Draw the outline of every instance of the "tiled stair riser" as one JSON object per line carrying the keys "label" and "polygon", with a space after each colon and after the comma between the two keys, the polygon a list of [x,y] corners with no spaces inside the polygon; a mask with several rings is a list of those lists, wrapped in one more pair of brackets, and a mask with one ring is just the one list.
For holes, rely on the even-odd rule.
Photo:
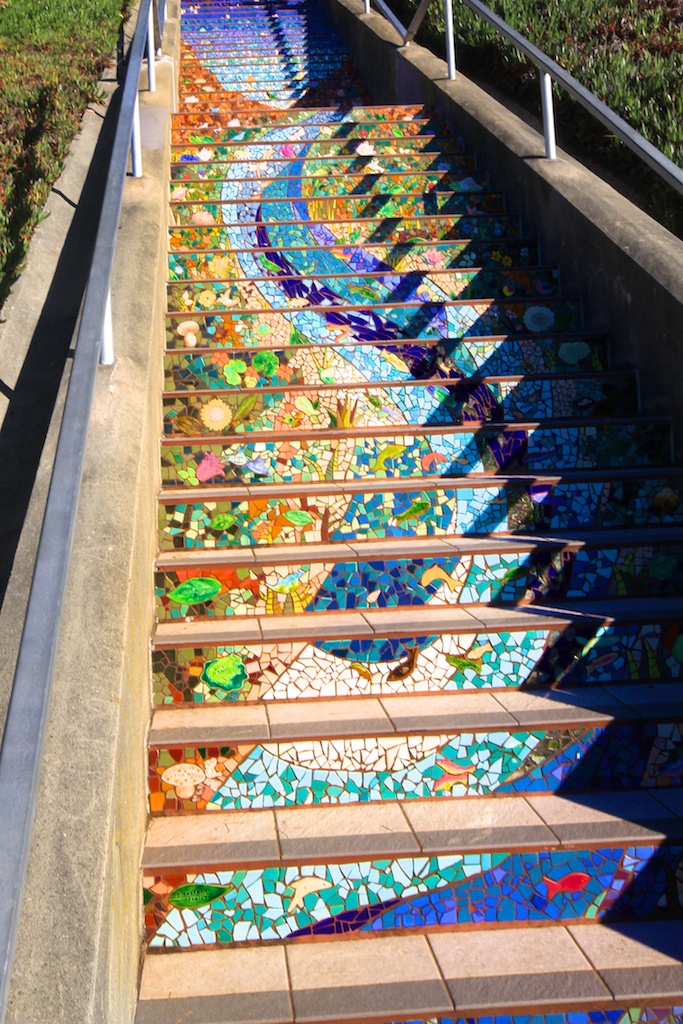
{"label": "tiled stair riser", "polygon": [[[655,476],[641,481],[600,479],[538,482],[464,483],[457,489],[423,479],[418,489],[392,489],[385,484],[375,492],[272,496],[264,489],[262,499],[257,492],[234,500],[224,493],[200,500],[192,494],[205,485],[202,461],[211,453],[216,461],[205,471],[214,473],[215,486],[240,483],[240,468],[222,460],[223,447],[207,445],[193,458],[179,446],[165,446],[162,456],[162,477],[167,484],[188,488],[186,499],[168,499],[160,505],[161,550],[228,547],[233,545],[276,544],[349,540],[492,533],[541,532],[552,530],[669,525],[682,522],[681,480]],[[218,464],[225,473],[219,476]]]}
{"label": "tiled stair riser", "polygon": [[[586,725],[560,728],[475,730],[467,733],[366,737],[361,741],[345,738],[272,742],[150,747],[150,809],[153,814],[411,800],[476,798],[531,793],[568,793],[661,787],[680,787],[683,781],[683,742],[680,722],[638,722],[599,726]],[[182,786],[176,781],[177,766],[181,766]]]}
{"label": "tiled stair riser", "polygon": [[[249,293],[250,307],[240,306],[240,299],[232,295],[233,286],[202,288],[180,283],[170,286],[179,308],[167,316],[167,327],[173,340],[192,334],[198,347],[212,347],[227,343],[240,346],[279,347],[295,344],[347,343],[357,341],[373,342],[386,350],[394,342],[413,338],[441,340],[446,346],[462,338],[516,335],[547,337],[556,332],[581,332],[581,309],[577,302],[558,299],[477,300],[449,300],[443,297],[423,303],[418,299],[387,302],[368,308],[344,295],[343,279],[339,279],[334,291],[323,284],[302,286],[306,295],[286,297],[274,281],[268,282],[278,307],[259,308],[266,300],[255,283]],[[218,308],[219,300],[225,304],[223,309]],[[187,323],[198,324],[191,329]]]}
{"label": "tiled stair riser", "polygon": [[[175,146],[183,145],[220,144],[240,148],[248,145],[253,156],[252,147],[264,149],[276,146],[299,146],[306,151],[296,154],[302,156],[318,156],[329,147],[346,146],[353,155],[364,141],[370,146],[397,151],[405,142],[417,144],[418,150],[427,149],[434,151],[457,152],[462,148],[459,142],[451,137],[444,137],[445,146],[440,146],[442,125],[439,121],[428,119],[414,119],[389,128],[381,123],[360,124],[351,122],[340,131],[333,111],[327,115],[327,124],[321,124],[322,112],[310,122],[304,117],[299,123],[309,133],[299,139],[289,134],[280,139],[272,133],[278,130],[279,125],[244,126],[239,124],[226,128],[224,122],[219,125],[196,128],[183,125],[171,127],[171,143]],[[359,156],[374,156],[361,150]],[[331,152],[339,152],[334,147]]]}
{"label": "tiled stair riser", "polygon": [[[291,181],[303,165],[308,175],[329,176],[341,182],[351,177],[359,183],[364,179],[371,180],[377,176],[378,159],[359,155],[307,157],[271,155],[259,151],[257,158],[212,159],[213,149],[203,159],[186,159],[174,162],[171,166],[171,180],[169,187],[171,195],[179,182],[217,182],[248,177],[264,179],[275,175]],[[443,158],[429,152],[412,154],[400,154],[382,158],[382,174],[419,175],[426,173],[451,174],[458,180],[469,178],[476,173],[484,187],[488,179],[477,172],[474,157],[465,153],[451,154]]]}
{"label": "tiled stair riser", "polygon": [[[489,270],[504,270],[499,280],[509,279],[510,286],[520,287],[522,282],[528,288],[538,289],[533,271],[523,273],[521,268],[537,263],[537,253],[530,242],[502,241],[482,242],[475,248],[470,242],[419,244],[404,246],[383,246],[373,243],[365,247],[347,247],[344,253],[352,272],[377,275],[392,271],[406,273],[459,271],[462,277],[456,279],[472,285],[481,274],[482,268]],[[169,256],[169,276],[172,281],[221,279],[228,280],[242,276],[238,252],[216,251],[182,251],[179,244],[178,251]],[[318,248],[283,248],[284,254],[291,253],[296,259],[298,269],[303,276],[311,276],[317,271],[319,258],[326,250]],[[256,253],[256,259],[267,272],[273,261],[266,247]],[[171,235],[172,245],[175,238],[182,244],[183,235]],[[193,237],[201,241],[201,234],[198,230]],[[478,268],[468,271],[468,267]]]}
{"label": "tiled stair riser", "polygon": [[521,369],[524,375],[563,374],[567,375],[609,369],[604,337],[595,335],[530,336],[486,338],[400,340],[391,345],[378,345],[370,341],[350,345],[348,339],[339,344],[310,345],[258,350],[233,346],[198,350],[195,344],[185,349],[181,343],[184,337],[175,333],[165,357],[166,387],[172,391],[187,377],[191,387],[197,387],[206,379],[209,387],[217,385],[221,378],[235,384],[247,375],[250,387],[305,384],[311,382],[332,384],[342,379],[358,357],[354,349],[361,346],[371,350],[362,356],[366,374],[374,377],[384,373],[391,380],[419,380],[430,377],[452,378],[491,376],[512,376]]}
{"label": "tiled stair riser", "polygon": [[426,855],[373,861],[201,871],[181,875],[153,874],[144,879],[148,896],[145,908],[150,948],[209,946],[222,943],[375,932],[394,929],[474,927],[519,922],[550,925],[559,922],[658,916],[683,916],[683,907],[677,883],[683,882],[683,844],[615,846],[597,849]]}
{"label": "tiled stair riser", "polygon": [[[224,372],[221,391],[178,393],[164,398],[164,427],[166,435],[185,436],[188,431],[174,427],[176,419],[185,425],[189,416],[201,422],[200,434],[211,429],[211,409],[228,407],[232,418],[224,433],[242,433],[286,430],[290,427],[322,431],[344,425],[363,426],[369,429],[388,424],[421,426],[459,424],[470,421],[520,421],[629,415],[636,401],[637,395],[634,377],[541,380],[464,382],[460,386],[443,384],[352,387],[344,388],[343,384],[361,384],[367,376],[361,365],[347,367],[346,380],[334,388],[313,387],[307,391],[236,390],[227,383]],[[236,420],[236,413],[245,408],[245,402],[251,407]],[[217,397],[224,406],[215,406]],[[227,373],[232,377],[229,363]]]}
{"label": "tiled stair riser", "polygon": [[677,624],[634,625],[617,623],[607,626],[568,626],[561,630],[545,628],[510,631],[393,638],[367,645],[346,640],[328,646],[305,641],[283,641],[260,645],[227,643],[222,646],[193,646],[156,649],[153,654],[154,701],[157,706],[211,704],[251,701],[269,701],[440,693],[553,686],[614,685],[681,680],[683,676],[683,637]]}
{"label": "tiled stair riser", "polygon": [[[358,275],[344,263],[337,272],[327,268],[321,253],[319,275],[301,275],[296,252],[291,251],[288,256],[272,253],[264,258],[272,270],[269,276],[261,258],[247,257],[255,276],[248,278],[227,276],[218,281],[173,281],[167,287],[168,306],[171,311],[191,313],[236,308],[257,311],[264,296],[270,299],[272,309],[286,309],[294,299],[310,296],[312,307],[338,306],[345,310],[364,299],[368,302],[387,304],[388,309],[382,311],[387,321],[387,330],[396,329],[410,314],[409,310],[395,309],[405,303],[413,303],[420,297],[422,301],[445,304],[443,318],[451,336],[457,337],[463,326],[462,316],[451,312],[447,303],[469,299],[484,301],[494,292],[537,302],[531,309],[548,309],[547,313],[533,313],[552,323],[551,314],[560,318],[571,317],[572,330],[580,330],[575,311],[561,306],[548,308],[544,302],[559,291],[552,272],[542,269],[532,273],[514,269],[504,272],[478,271],[465,272],[437,271],[430,273],[394,273],[390,271]],[[487,315],[493,317],[488,334],[500,334],[519,328],[505,321],[511,314],[503,307],[486,308]],[[349,317],[349,329],[353,330],[356,321]],[[525,326],[531,315],[524,308]],[[277,273],[276,257],[283,269]],[[496,323],[495,316],[504,318],[500,324]],[[330,263],[339,262],[330,254]],[[537,299],[541,293],[546,300]],[[324,322],[325,314],[318,313]]]}
{"label": "tiled stair riser", "polygon": [[683,595],[683,545],[666,544],[578,550],[543,548],[539,550],[426,558],[375,557],[369,560],[301,563],[230,566],[210,565],[157,572],[157,618],[182,620],[215,616],[281,614],[301,612],[315,613],[352,609],[453,604],[534,602],[549,599],[579,600],[584,599]]}
{"label": "tiled stair riser", "polygon": [[[405,246],[413,238],[416,244],[429,245],[466,239],[477,241],[518,239],[522,237],[519,219],[515,215],[431,216],[410,218],[369,216],[351,221],[332,221],[326,213],[322,219],[305,225],[290,216],[286,221],[270,221],[267,225],[268,239],[265,247],[286,252],[297,248],[351,246],[378,244]],[[256,223],[251,212],[249,218],[232,225],[226,225],[216,220],[214,213],[205,210],[195,215],[192,226],[172,226],[170,232],[171,246],[221,250],[231,246],[230,235],[235,227],[239,227],[240,235],[234,247],[240,250],[262,250],[265,244],[260,240],[263,222]]]}
{"label": "tiled stair riser", "polygon": [[[258,435],[236,442],[227,436],[215,451],[209,438],[165,448],[162,463],[162,482],[176,486],[188,479],[218,480],[222,483],[355,481],[365,478],[449,477],[485,472],[608,468],[623,465],[649,467],[665,466],[669,460],[669,437],[665,424],[614,422],[599,429],[595,425],[551,427],[534,424],[495,427],[487,425],[476,429],[466,427],[420,428],[420,432],[381,436],[386,427],[379,425],[375,437],[329,434],[300,440],[284,440],[278,436]],[[209,411],[214,427],[220,416],[225,423],[230,415],[226,405],[217,398]],[[200,467],[208,452],[215,457],[202,471]]]}
{"label": "tiled stair riser", "polygon": [[[469,205],[477,193],[494,196],[487,187],[487,181],[479,174],[476,179],[467,171],[451,171],[447,169],[423,170],[416,172],[378,172],[371,167],[353,171],[335,168],[320,161],[312,166],[305,164],[307,187],[303,193],[307,196],[358,196],[362,198],[385,192],[408,195],[414,194],[461,195],[463,206]],[[276,176],[279,182],[302,182],[300,161],[290,165],[275,161],[267,162],[250,175],[251,163],[247,160],[230,163],[222,179],[169,184],[169,199],[171,203],[215,203],[229,201],[239,189],[255,180],[264,179],[262,187],[267,187],[269,179]],[[502,211],[502,197],[487,199],[489,210],[495,212]]]}

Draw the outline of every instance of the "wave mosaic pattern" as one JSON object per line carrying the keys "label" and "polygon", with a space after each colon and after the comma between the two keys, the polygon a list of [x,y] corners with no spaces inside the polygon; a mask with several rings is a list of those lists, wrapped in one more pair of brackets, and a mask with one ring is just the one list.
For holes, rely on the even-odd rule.
{"label": "wave mosaic pattern", "polygon": [[[308,0],[198,0],[182,8],[178,111],[172,123],[159,522],[149,775],[150,830],[143,879],[147,953],[137,1021],[356,1020],[432,1024],[682,1024],[683,956],[652,931],[683,922],[683,534],[683,471],[672,466],[669,420],[640,415],[637,372],[610,364],[611,339],[588,329],[580,297],[566,293],[559,268],[548,266],[493,167],[485,168],[436,108],[372,104],[322,4]],[[538,934],[569,942],[622,927],[635,928],[653,961],[650,988],[617,988],[587,952],[575,989],[557,981],[568,952],[538,953]],[[475,966],[486,973],[470,1012],[449,987],[466,958],[456,945],[466,931],[476,943],[502,943]],[[439,997],[422,998],[419,956],[388,956],[392,941],[419,942],[439,968]],[[518,956],[511,977],[535,976],[503,1005],[497,970]],[[277,964],[287,961],[285,1010],[274,1010]],[[306,1012],[302,994],[324,984],[325,1003]],[[408,980],[397,996],[388,981],[394,958]],[[296,975],[315,943],[320,965]]]}

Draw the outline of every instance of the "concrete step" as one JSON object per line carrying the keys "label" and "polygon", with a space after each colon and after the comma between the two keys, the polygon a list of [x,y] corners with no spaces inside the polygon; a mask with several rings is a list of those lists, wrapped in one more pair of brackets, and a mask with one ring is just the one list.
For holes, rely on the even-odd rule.
{"label": "concrete step", "polygon": [[[636,527],[646,525],[655,530],[662,525],[683,522],[682,481],[680,472],[655,469],[544,472],[454,477],[445,482],[428,476],[408,478],[398,477],[354,479],[351,489],[333,481],[305,480],[298,485],[243,481],[242,468],[222,459],[223,445],[208,445],[189,458],[184,445],[162,442],[162,479],[165,485],[160,500],[161,547],[165,550],[182,547],[215,549],[234,544],[277,544],[339,541],[366,538],[532,533],[539,534],[568,529],[579,535],[587,529]],[[425,468],[432,469],[437,460],[425,456]],[[209,473],[214,473],[212,486],[203,482]],[[210,460],[207,469],[200,469],[205,458]]]}
{"label": "concrete step", "polygon": [[215,293],[214,305],[231,301],[254,302],[254,284],[258,293],[272,295],[281,303],[299,295],[315,298],[320,288],[335,296],[339,305],[361,301],[367,304],[413,301],[419,298],[425,301],[476,299],[489,299],[493,296],[535,298],[560,297],[559,273],[551,268],[467,269],[463,270],[392,271],[388,268],[357,272],[342,255],[327,253],[319,260],[320,272],[316,274],[306,273],[295,251],[286,254],[267,248],[263,254],[246,254],[233,258],[231,270],[214,260],[214,268],[226,271],[218,280],[185,279],[178,284],[173,278],[167,286],[169,306],[176,307],[179,293],[187,309],[204,308],[202,303],[212,303],[211,290]]}
{"label": "concrete step", "polygon": [[[455,139],[443,134],[444,126],[440,120],[433,118],[414,118],[389,125],[371,121],[363,125],[350,121],[340,130],[331,117],[328,125],[310,125],[307,156],[317,156],[326,151],[355,154],[360,147],[359,156],[381,155],[388,148],[390,156],[399,147],[408,146],[408,151],[457,152],[460,147]],[[248,143],[250,153],[257,154],[259,149],[273,149],[272,125],[241,126],[228,126],[225,118],[222,123],[199,128],[183,125],[171,124],[171,142],[174,147],[203,142],[230,147],[236,156],[235,147],[242,148]],[[365,149],[376,149],[378,154],[364,153]],[[290,144],[297,143],[295,137]]]}
{"label": "concrete step", "polygon": [[[200,435],[211,428],[211,414],[217,395],[231,414],[231,422],[223,434],[280,431],[294,428],[312,431],[325,431],[347,425],[372,429],[390,424],[403,431],[407,425],[430,426],[493,420],[504,422],[543,420],[624,417],[638,411],[637,381],[633,374],[577,377],[465,380],[448,384],[440,379],[424,382],[393,381],[382,385],[363,380],[362,368],[350,364],[346,376],[355,382],[327,388],[315,385],[284,389],[234,387],[223,378],[218,387],[177,391],[163,396],[164,431],[167,436],[187,435],[190,419],[198,420]],[[178,430],[176,420],[182,421]]]}
{"label": "concrete step", "polygon": [[240,615],[275,615],[300,612],[322,616],[330,611],[411,606],[427,618],[434,607],[457,605],[540,603],[559,600],[573,604],[584,600],[683,596],[683,531],[666,527],[654,534],[646,530],[587,534],[580,540],[525,538],[471,539],[433,538],[419,542],[412,538],[333,544],[282,546],[278,552],[267,546],[210,552],[177,552],[158,560],[156,577],[157,615],[158,620],[189,620]]}
{"label": "concrete step", "polygon": [[[183,626],[181,638],[175,622],[158,625],[153,653],[153,689],[155,706],[190,706],[259,701],[292,701],[414,694],[430,694],[553,687],[559,689],[597,685],[614,688],[622,696],[627,683],[666,687],[673,697],[682,674],[683,644],[676,618],[648,620],[650,603],[641,607],[640,621],[633,620],[633,602],[614,603],[609,623],[586,618],[576,606],[560,616],[537,607],[531,622],[516,609],[498,609],[495,620],[488,609],[486,626],[458,609],[454,620],[440,612],[429,624],[430,636],[418,633],[425,627],[413,619],[401,622],[402,635],[379,636],[368,642],[366,619],[349,626],[347,638],[325,643],[305,636],[295,640],[280,633],[266,641],[255,637],[251,621],[236,619],[227,630],[218,623],[200,643],[195,626]],[[655,691],[646,687],[630,691],[646,698]]]}
{"label": "concrete step", "polygon": [[272,147],[270,156],[260,155],[255,158],[250,155],[226,160],[214,159],[200,160],[193,156],[174,163],[170,167],[172,181],[226,180],[241,168],[245,168],[244,176],[263,178],[273,173],[273,168],[286,177],[288,171],[294,171],[296,166],[303,165],[308,175],[334,174],[338,176],[349,174],[362,175],[408,173],[439,171],[469,175],[476,173],[476,159],[473,154],[463,152],[447,155],[429,152],[406,154],[383,155],[381,162],[376,157],[357,154],[342,156],[326,155],[311,157],[307,155],[307,146],[295,142]]}
{"label": "concrete step", "polygon": [[226,434],[219,452],[211,446],[219,429],[231,424],[229,408],[217,397],[204,413],[214,433],[201,435],[203,421],[192,418],[183,423],[173,423],[185,440],[165,448],[162,482],[176,486],[191,483],[192,476],[198,480],[199,463],[210,453],[229,470],[235,482],[306,483],[310,481],[346,481],[348,485],[361,478],[448,476],[528,469],[531,462],[536,470],[598,469],[615,468],[623,464],[645,467],[668,466],[671,456],[670,422],[658,419],[590,421],[580,424],[565,420],[435,427],[428,426],[397,434],[397,427],[376,426],[369,438],[364,428],[331,428],[323,434],[299,431],[293,439],[285,433],[250,434],[238,443]]}
{"label": "concrete step", "polygon": [[[381,245],[429,244],[442,242],[485,241],[501,239],[516,240],[522,237],[519,218],[513,215],[470,215],[456,216],[441,215],[409,218],[397,217],[371,217],[339,222],[324,219],[303,223],[295,219],[269,223],[267,227],[268,241],[265,247],[270,248],[283,242],[282,249],[318,246],[331,248],[369,243]],[[232,239],[234,224],[226,225],[217,220],[213,213],[205,209],[201,215],[195,214],[191,227],[174,225],[168,229],[172,247],[226,250],[236,241],[236,248],[262,249],[265,245],[258,239],[264,223],[252,219],[239,223],[239,236]]]}
{"label": "concrete step", "polygon": [[519,690],[408,695],[289,702],[238,703],[156,709],[151,724],[149,758],[150,811],[154,814],[196,813],[296,806],[315,807],[359,803],[479,799],[535,793],[581,794],[591,792],[680,788],[683,774],[680,722],[683,705],[668,684],[657,686],[600,687],[587,685],[573,690],[526,692]]}
{"label": "concrete step", "polygon": [[382,1022],[469,1018],[478,1019],[499,1011],[515,1015],[559,1012],[579,1021],[631,1020],[625,1007],[642,1007],[643,1020],[649,1019],[645,1007],[665,1007],[655,1019],[672,1021],[683,1002],[683,971],[678,950],[680,926],[678,921],[600,926],[565,925],[552,929],[517,927],[469,935],[461,933],[369,937],[352,941],[336,938],[312,947],[308,943],[274,944],[268,946],[197,951],[191,957],[178,952],[146,958],[135,1024],[165,1024],[191,1013],[195,1024],[245,1024],[254,1020],[274,1023],[367,1020]]}
{"label": "concrete step", "polygon": [[[169,347],[164,358],[164,380],[167,391],[222,387],[224,381],[232,383],[246,380],[254,388],[304,385],[313,380],[317,386],[328,385],[355,376],[355,365],[360,365],[365,378],[389,382],[460,381],[464,378],[473,384],[481,380],[543,380],[560,376],[571,379],[598,372],[604,372],[606,381],[615,380],[619,371],[609,372],[606,338],[598,335],[575,334],[556,337],[464,339],[450,343],[432,339],[401,340],[389,345],[376,345],[372,342],[311,345],[269,349],[236,347],[225,348]],[[177,336],[180,344],[187,344],[188,335]]]}
{"label": "concrete step", "polygon": [[[525,270],[533,283],[533,270],[538,264],[535,244],[522,239],[497,241],[482,240],[475,246],[471,241],[426,243],[409,246],[394,246],[371,244],[367,246],[321,247],[294,246],[278,248],[278,254],[296,266],[299,274],[310,276],[331,257],[344,260],[349,272],[377,275],[389,272],[412,274],[423,272],[456,271],[462,274],[478,275],[484,272],[498,271],[504,283],[507,277],[513,287]],[[240,259],[249,253],[263,273],[273,269],[273,250],[271,245],[255,248],[202,251],[185,247],[184,252],[179,245],[178,251],[169,253],[169,279],[174,280],[202,280],[231,279],[241,276]],[[173,234],[172,239],[182,243],[182,236]],[[533,284],[534,295],[541,290]]]}
{"label": "concrete step", "polygon": [[[357,805],[336,805],[320,818],[308,809],[256,811],[252,814],[217,812],[208,823],[185,817],[152,820],[143,859],[147,949],[198,948],[242,942],[270,942],[284,939],[416,929],[462,929],[500,927],[522,921],[540,925],[621,918],[680,917],[683,909],[667,878],[676,875],[683,852],[682,792],[650,793],[636,790],[613,794],[583,794],[575,801],[554,795],[484,801],[433,801],[381,806],[368,834],[368,812]],[[495,898],[484,896],[492,874],[498,884]]]}

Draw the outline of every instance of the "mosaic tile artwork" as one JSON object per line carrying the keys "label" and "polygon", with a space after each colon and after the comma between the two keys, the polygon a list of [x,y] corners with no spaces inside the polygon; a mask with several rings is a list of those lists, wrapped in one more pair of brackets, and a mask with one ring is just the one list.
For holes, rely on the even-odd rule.
{"label": "mosaic tile artwork", "polygon": [[248,615],[265,615],[430,605],[513,604],[561,599],[565,600],[678,595],[683,594],[683,545],[647,546],[573,550],[541,548],[531,551],[425,558],[375,558],[368,560],[290,564],[263,564],[257,567],[208,565],[163,571],[156,574],[157,617],[162,620]]}
{"label": "mosaic tile artwork", "polygon": [[545,852],[452,854],[309,866],[303,865],[192,873],[179,876],[152,875],[145,878],[147,936],[150,948],[190,948],[242,941],[265,941],[308,936],[429,927],[475,926],[521,922],[540,924],[592,920],[646,917],[666,911],[667,917],[683,915],[683,845],[661,845]]}
{"label": "mosaic tile artwork", "polygon": [[253,745],[244,743],[229,747],[154,747],[150,749],[150,810],[154,813],[319,805],[427,798],[453,798],[530,793],[681,786],[683,779],[683,742],[680,723],[636,723],[607,727],[474,732],[451,735],[417,735],[348,739],[311,739]]}
{"label": "mosaic tile artwork", "polygon": [[[184,7],[181,20],[180,114],[173,118],[159,531],[161,552],[155,578],[159,630],[153,650],[154,702],[173,732],[152,731],[149,759],[150,812],[208,823],[212,812],[300,807],[303,817],[345,804],[408,801],[462,800],[457,810],[503,796],[668,790],[683,786],[683,720],[674,697],[683,674],[683,634],[675,599],[683,593],[683,549],[670,528],[683,521],[683,475],[670,471],[672,433],[664,420],[640,419],[636,375],[610,368],[607,338],[585,331],[581,301],[564,294],[558,270],[539,265],[539,248],[489,174],[433,108],[372,106],[321,6],[304,0],[197,3]],[[478,928],[683,917],[683,846],[677,834],[634,844],[630,837],[550,848],[473,849],[359,859],[358,848],[288,861],[285,853],[209,869],[192,858],[144,878],[148,949],[155,951],[426,929]],[[673,696],[660,721],[629,706],[618,717],[541,714],[517,726],[489,727],[458,717],[444,726],[417,712],[432,694],[621,687],[650,684]],[[683,1024],[683,1007],[644,1007],[462,1019],[458,1024]],[[397,731],[354,719],[353,729],[318,724],[322,700],[335,700],[341,719],[357,698],[406,697],[406,719]],[[298,702],[295,732],[238,731],[240,716],[276,721],[274,702]],[[315,615],[297,622],[302,640],[266,640],[287,633],[272,615]],[[542,602],[574,602],[571,621],[559,628]],[[485,631],[475,609],[498,603],[500,630]],[[433,626],[427,606],[458,605],[459,633],[442,613]],[[510,629],[510,607],[537,603],[524,616],[532,629]],[[412,537],[467,538],[466,544],[413,546]],[[328,615],[353,611],[353,625],[322,629]],[[582,617],[586,602],[605,599],[610,616]],[[394,635],[399,608],[410,609],[405,635]],[[384,618],[387,636],[363,632]],[[602,311],[591,309],[585,323],[601,323]],[[643,620],[631,622],[635,602],[642,602]],[[437,1018],[403,1024],[457,1024]]]}
{"label": "mosaic tile artwork", "polygon": [[[516,239],[523,237],[519,220],[515,215],[480,216],[454,215],[412,217],[398,216],[390,217],[386,215],[379,217],[366,217],[352,221],[333,222],[326,218],[313,222],[303,223],[297,220],[268,224],[268,236],[270,249],[283,251],[296,247],[308,248],[317,244],[323,247],[363,245],[371,243],[404,245],[413,242],[429,245],[433,243],[453,240]],[[236,227],[217,222],[213,212],[206,210],[194,215],[193,227],[172,226],[170,232],[171,248],[182,246],[203,249],[226,249],[230,244],[229,240]],[[242,221],[239,225],[240,233],[237,249],[259,249],[257,231],[260,225],[252,221]]]}
{"label": "mosaic tile artwork", "polygon": [[[477,430],[463,427],[426,428],[412,434],[398,433],[365,437],[350,432],[345,436],[317,436],[312,432],[307,440],[252,440],[239,443],[225,439],[224,445],[192,442],[163,446],[162,477],[164,484],[183,487],[189,479],[227,483],[300,483],[419,477],[449,478],[474,473],[599,469],[619,466],[626,456],[632,466],[653,467],[666,463],[668,436],[665,424],[634,422],[621,425],[573,427],[516,426],[499,428],[482,424]],[[209,411],[214,428],[227,421],[231,410],[218,398]],[[188,426],[195,433],[194,423]]]}
{"label": "mosaic tile artwork", "polygon": [[445,342],[432,339],[400,340],[388,347],[360,341],[355,344],[291,346],[283,349],[264,347],[255,352],[253,347],[221,346],[210,350],[172,349],[165,356],[165,386],[167,391],[230,386],[253,388],[282,385],[342,383],[359,368],[368,378],[409,381],[435,378],[451,380],[467,376],[514,376],[521,369],[527,378],[540,375],[598,371],[604,369],[606,360],[604,339],[572,335],[568,342],[564,337],[473,339]]}
{"label": "mosaic tile artwork", "polygon": [[[306,541],[325,541],[518,532],[543,532],[549,529],[570,528],[578,529],[680,523],[683,515],[678,488],[672,488],[671,483],[655,478],[643,481],[583,481],[575,484],[544,482],[524,486],[513,481],[504,484],[411,490],[385,486],[372,493],[298,495],[271,497],[266,490],[262,499],[255,495],[238,500],[172,501],[160,505],[161,545],[164,550],[183,548],[219,548],[240,544],[275,544]],[[204,450],[202,456],[173,473],[173,450],[164,455],[165,479],[170,485],[194,487],[238,482],[230,464],[221,462],[222,448]]]}
{"label": "mosaic tile artwork", "polygon": [[453,1018],[438,1017],[400,1022],[391,1022],[391,1024],[682,1024],[683,1016],[683,1006],[667,1006],[658,1008],[642,1007],[587,1010],[583,1007],[545,1013],[526,1013],[522,1015],[509,1014]]}
{"label": "mosaic tile artwork", "polygon": [[334,429],[340,426],[373,428],[390,424],[417,426],[444,425],[486,421],[527,421],[562,418],[580,419],[604,414],[608,411],[617,417],[628,413],[635,396],[634,378],[602,381],[598,378],[579,380],[541,380],[451,384],[395,384],[383,387],[361,386],[361,372],[349,368],[351,381],[335,388],[279,391],[261,389],[237,390],[224,383],[220,397],[214,391],[166,396],[163,403],[165,433],[170,436],[187,436],[187,418],[200,421],[203,433],[216,431],[212,420],[213,410],[220,411],[222,419],[229,419],[220,432],[225,435],[299,429],[306,431]]}
{"label": "mosaic tile artwork", "polygon": [[451,634],[380,641],[370,647],[354,646],[350,637],[326,648],[307,642],[170,648],[153,651],[154,699],[157,706],[205,704],[239,701],[286,700],[389,695],[399,693],[436,693],[478,689],[523,688],[673,681],[683,678],[683,637],[678,626],[616,624],[589,629],[570,626],[561,631],[546,629],[493,633]]}
{"label": "mosaic tile artwork", "polygon": [[[477,275],[481,274],[481,268],[500,271],[499,279],[517,289],[524,279],[521,268],[533,265],[538,258],[533,246],[525,242],[507,241],[499,242],[480,242],[476,246],[467,241],[453,242],[416,243],[412,245],[389,245],[373,242],[365,246],[345,246],[341,254],[351,270],[360,273],[384,274],[388,271],[410,273],[445,271],[471,267],[477,268]],[[169,279],[174,280],[228,279],[241,276],[237,253],[224,250],[203,251],[198,248],[204,236],[198,231],[179,229],[173,232],[171,239],[174,249],[169,255]],[[296,251],[296,269],[303,275],[311,275],[317,272],[317,259],[321,249],[281,247],[284,254]],[[257,250],[256,258],[266,272],[272,270],[269,249]],[[533,271],[526,273],[528,291],[535,287]],[[551,271],[552,279],[555,282],[555,272]]]}

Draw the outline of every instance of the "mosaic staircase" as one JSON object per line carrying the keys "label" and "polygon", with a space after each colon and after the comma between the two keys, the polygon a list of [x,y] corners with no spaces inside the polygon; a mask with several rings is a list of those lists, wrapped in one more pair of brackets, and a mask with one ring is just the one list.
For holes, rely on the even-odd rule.
{"label": "mosaic staircase", "polygon": [[637,374],[610,369],[608,338],[585,331],[582,311],[477,163],[432,109],[372,106],[319,4],[294,0],[199,2],[183,9],[179,111],[172,123],[169,270],[153,678],[155,709],[150,736],[150,827],[143,865],[146,939],[137,1024],[475,1020],[500,1024],[627,1024],[683,1021],[683,702],[679,684],[683,662],[683,470],[673,466],[669,422],[640,415]]}

